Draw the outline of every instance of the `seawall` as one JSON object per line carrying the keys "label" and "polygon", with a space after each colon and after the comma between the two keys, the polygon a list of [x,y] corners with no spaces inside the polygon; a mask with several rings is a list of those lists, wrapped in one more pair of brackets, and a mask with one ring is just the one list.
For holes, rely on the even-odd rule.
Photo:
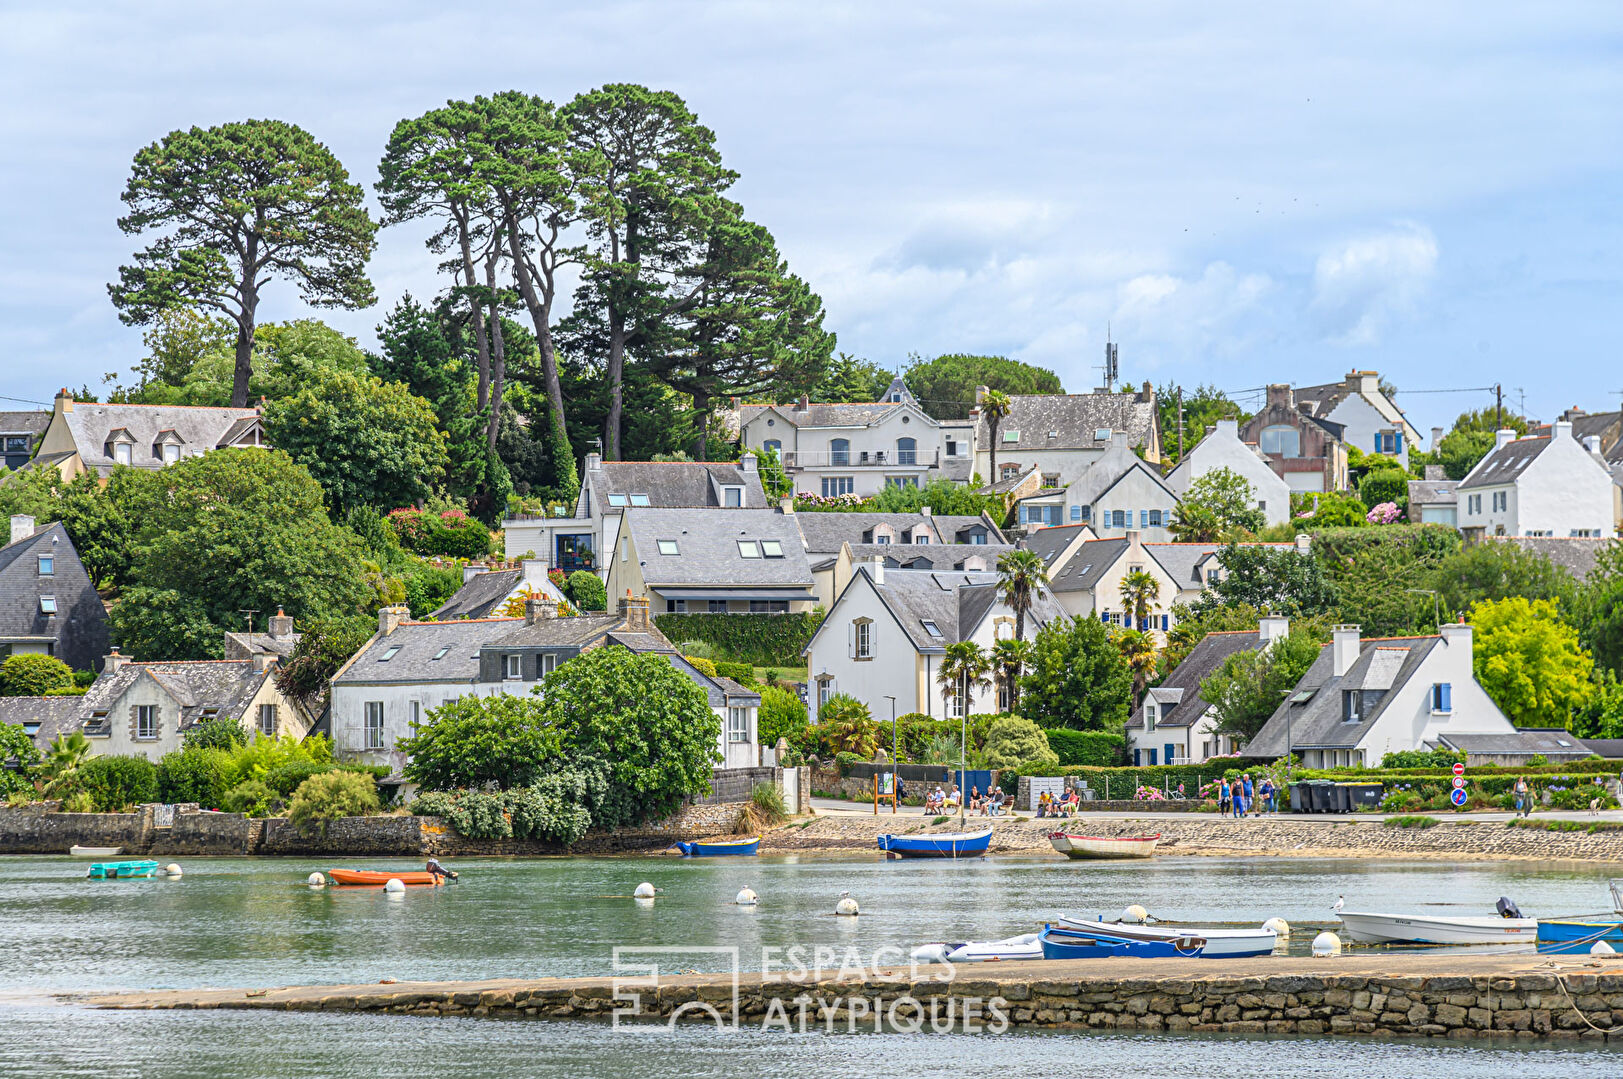
{"label": "seawall", "polygon": [[1224,961],[1197,959],[1045,961],[958,968],[874,968],[853,977],[676,974],[648,981],[601,978],[300,987],[263,990],[180,990],[98,995],[71,999],[97,1007],[132,1009],[213,1008],[552,1018],[608,1017],[635,993],[640,1018],[714,1021],[705,1004],[741,1024],[789,1030],[800,1015],[832,1029],[872,1029],[876,1014],[898,1030],[919,1016],[929,1031],[931,1017],[976,1015],[983,1028],[1079,1028],[1317,1036],[1431,1037],[1464,1040],[1579,1040],[1623,1042],[1623,957],[1558,957],[1449,954],[1352,956],[1328,960],[1280,957]]}

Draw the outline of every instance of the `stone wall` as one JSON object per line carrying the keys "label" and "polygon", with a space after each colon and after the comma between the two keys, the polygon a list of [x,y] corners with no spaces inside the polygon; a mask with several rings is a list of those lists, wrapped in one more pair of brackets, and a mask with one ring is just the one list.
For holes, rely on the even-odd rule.
{"label": "stone wall", "polygon": [[54,812],[55,802],[16,808],[0,807],[0,853],[27,854],[66,854],[73,845],[121,847],[127,853],[144,851],[149,844],[152,827],[150,814],[136,813],[109,814],[87,813],[80,814]]}

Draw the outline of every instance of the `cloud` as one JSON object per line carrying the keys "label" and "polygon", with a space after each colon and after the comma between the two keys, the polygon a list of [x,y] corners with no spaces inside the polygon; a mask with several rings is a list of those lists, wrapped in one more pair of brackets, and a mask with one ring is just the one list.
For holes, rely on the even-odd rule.
{"label": "cloud", "polygon": [[1439,254],[1435,236],[1425,226],[1410,222],[1379,234],[1349,240],[1321,254],[1315,264],[1311,308],[1325,337],[1335,344],[1353,346],[1378,344],[1391,324],[1412,314],[1434,278]]}

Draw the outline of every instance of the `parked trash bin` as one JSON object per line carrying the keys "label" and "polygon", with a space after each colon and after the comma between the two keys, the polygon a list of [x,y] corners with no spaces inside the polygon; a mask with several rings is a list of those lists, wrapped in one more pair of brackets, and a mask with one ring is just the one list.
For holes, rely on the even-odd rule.
{"label": "parked trash bin", "polygon": [[1353,810],[1378,808],[1384,795],[1384,787],[1381,783],[1360,782],[1345,784],[1351,796]]}
{"label": "parked trash bin", "polygon": [[1300,813],[1309,812],[1310,797],[1307,791],[1307,785],[1305,781],[1300,781],[1290,784],[1290,803],[1289,808],[1291,813]]}
{"label": "parked trash bin", "polygon": [[1331,783],[1329,791],[1329,797],[1333,813],[1350,813],[1353,809],[1353,802],[1350,784],[1342,783]]}
{"label": "parked trash bin", "polygon": [[1335,808],[1333,790],[1334,784],[1327,780],[1316,780],[1308,782],[1309,792],[1309,811],[1317,813],[1334,812]]}

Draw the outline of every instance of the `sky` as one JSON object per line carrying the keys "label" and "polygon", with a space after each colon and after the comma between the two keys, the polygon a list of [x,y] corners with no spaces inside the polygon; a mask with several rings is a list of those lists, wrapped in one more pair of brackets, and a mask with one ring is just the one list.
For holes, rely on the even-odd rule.
{"label": "sky", "polygon": [[[269,116],[299,124],[332,149],[369,193],[392,126],[452,99],[516,88],[560,102],[609,81],[676,91],[715,133],[725,162],[741,176],[730,194],[775,235],[788,264],[823,296],[839,349],[891,366],[945,352],[999,353],[1054,369],[1073,393],[1095,386],[1107,331],[1119,346],[1122,381],[1216,386],[1252,404],[1266,382],[1324,383],[1357,369],[1378,369],[1422,433],[1493,399],[1482,387],[1502,383],[1507,404],[1547,420],[1564,408],[1616,409],[1623,398],[1618,312],[1623,283],[1623,6],[1613,2],[1094,3],[827,2],[348,3],[99,5],[0,0],[0,395],[33,402],[131,368],[143,353],[140,328],[121,325],[105,288],[141,243],[119,232],[120,197],[135,151],[178,128]],[[445,288],[418,227],[384,229],[370,269],[380,302],[366,311],[308,311],[286,282],[268,288],[261,318],[320,317],[371,346],[382,314],[407,292],[424,299]]]}

